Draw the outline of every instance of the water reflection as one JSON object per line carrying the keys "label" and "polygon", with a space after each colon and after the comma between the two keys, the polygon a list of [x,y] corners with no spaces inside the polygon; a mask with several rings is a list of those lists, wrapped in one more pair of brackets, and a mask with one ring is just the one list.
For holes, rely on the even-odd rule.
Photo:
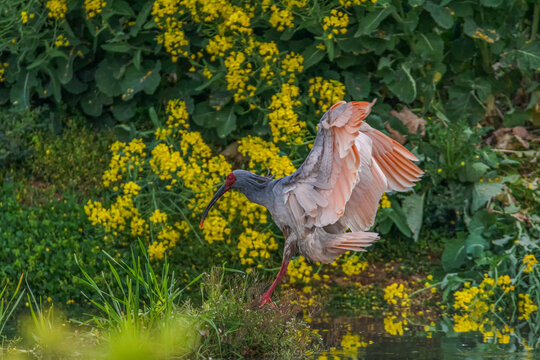
{"label": "water reflection", "polygon": [[[384,318],[362,317],[343,317],[324,319],[324,321],[314,321],[312,325],[323,337],[328,350],[314,355],[313,359],[318,360],[373,359],[417,359],[421,360],[434,359],[482,359],[486,358],[501,359],[532,359],[540,358],[540,354],[535,353],[524,348],[509,344],[485,343],[482,335],[475,336],[470,334],[445,333],[441,331],[432,331],[434,327],[426,327],[408,324],[406,320],[392,316]],[[437,327],[445,326],[442,322]]]}

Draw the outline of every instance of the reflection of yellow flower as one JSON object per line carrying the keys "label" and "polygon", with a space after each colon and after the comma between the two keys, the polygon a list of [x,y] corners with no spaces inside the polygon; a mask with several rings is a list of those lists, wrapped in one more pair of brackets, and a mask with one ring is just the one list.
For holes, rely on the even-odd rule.
{"label": "reflection of yellow flower", "polygon": [[407,321],[403,319],[404,320],[394,321],[397,320],[397,316],[393,315],[389,315],[384,318],[384,325],[385,331],[391,335],[403,335],[403,325],[407,325]]}
{"label": "reflection of yellow flower", "polygon": [[524,320],[530,319],[529,318],[531,313],[535,312],[538,308],[538,306],[534,304],[532,300],[530,298],[530,294],[519,294],[518,310],[520,314],[519,319]]}
{"label": "reflection of yellow flower", "polygon": [[533,270],[533,266],[538,263],[538,262],[534,255],[532,254],[527,254],[523,259],[523,264],[527,265],[526,266],[526,268],[522,271],[525,273],[529,273]]}

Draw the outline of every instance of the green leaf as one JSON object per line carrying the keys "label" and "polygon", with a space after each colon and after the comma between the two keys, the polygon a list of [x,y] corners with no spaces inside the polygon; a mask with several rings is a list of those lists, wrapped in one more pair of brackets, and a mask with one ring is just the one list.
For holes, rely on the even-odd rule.
{"label": "green leaf", "polygon": [[214,121],[216,114],[216,110],[211,107],[207,102],[201,102],[195,106],[195,109],[192,117],[194,122],[198,125],[205,128],[210,128],[215,127],[215,121]]}
{"label": "green leaf", "polygon": [[312,44],[306,48],[302,54],[302,55],[304,59],[303,65],[305,70],[317,64],[325,57],[326,53],[323,51],[317,48],[315,44]]}
{"label": "green leaf", "polygon": [[56,74],[60,83],[64,85],[70,82],[73,76],[73,64],[77,54],[74,54],[68,58],[59,58],[57,61],[57,67]]}
{"label": "green leaf", "polygon": [[353,99],[357,100],[361,100],[367,98],[371,90],[371,84],[368,76],[362,73],[358,72],[356,73],[344,72],[343,75],[345,79],[345,84],[347,91]]}
{"label": "green leaf", "polygon": [[414,50],[421,58],[428,59],[435,61],[441,60],[443,56],[444,44],[442,38],[438,35],[434,33],[428,33],[426,34],[420,33],[416,36],[416,40],[414,44]]}
{"label": "green leaf", "polygon": [[137,16],[135,25],[131,28],[130,33],[131,37],[136,37],[139,32],[146,21],[151,11],[153,6],[153,2],[145,2],[142,8]]}
{"label": "green leaf", "polygon": [[113,115],[117,120],[121,121],[125,121],[131,119],[136,113],[136,105],[137,105],[135,101],[125,101],[117,100],[111,107]]}
{"label": "green leaf", "polygon": [[101,47],[104,50],[109,52],[122,53],[130,53],[132,49],[132,47],[130,44],[121,42],[116,42],[118,43],[110,43],[102,44]]}
{"label": "green leaf", "polygon": [[409,68],[404,64],[402,64],[399,70],[394,73],[393,80],[387,87],[402,101],[406,103],[410,103],[416,98],[417,92],[416,87],[416,83],[412,76],[411,76]]}
{"label": "green leaf", "polygon": [[517,62],[519,69],[524,72],[530,70],[537,71],[540,67],[540,40],[536,40],[532,42],[523,46],[523,48],[516,50],[516,54]]}
{"label": "green leaf", "polygon": [[[392,210],[388,214],[389,217],[397,227],[400,231],[402,233],[407,237],[411,237],[411,231],[408,226],[406,220],[405,216],[397,211],[395,210],[397,209],[392,208]],[[393,207],[396,205],[392,205]]]}
{"label": "green leaf", "polygon": [[475,183],[473,190],[473,197],[471,207],[471,211],[475,211],[477,210],[486,204],[486,202],[496,195],[502,190],[503,186],[503,182],[497,182],[489,183],[483,182],[485,183]]}
{"label": "green leaf", "polygon": [[134,95],[143,90],[147,94],[153,94],[161,81],[161,74],[160,76],[161,64],[159,60],[155,64],[154,68],[145,72],[143,69],[139,70],[133,65],[128,68],[124,77],[121,81],[122,95],[122,100],[128,100],[132,99]]}
{"label": "green leaf", "polygon": [[480,2],[483,6],[495,8],[501,6],[499,5],[503,4],[504,0],[480,0]]}
{"label": "green leaf", "polygon": [[101,115],[103,110],[103,105],[110,105],[112,102],[112,98],[107,96],[96,88],[94,88],[86,93],[81,97],[80,102],[82,108],[84,112],[88,115],[96,117]]}
{"label": "green leaf", "polygon": [[224,138],[230,134],[230,133],[236,129],[236,120],[237,118],[235,112],[235,106],[230,105],[215,114],[216,127],[217,133],[220,138]]}
{"label": "green leaf", "polygon": [[465,243],[466,239],[463,233],[459,233],[457,238],[449,239],[446,241],[445,248],[442,255],[441,261],[443,268],[447,271],[458,269],[462,265],[463,265],[466,258],[466,254]]}
{"label": "green leaf", "polygon": [[459,169],[458,175],[461,181],[477,182],[486,172],[490,167],[485,164],[480,162],[476,162],[471,164],[472,165],[467,164]]}
{"label": "green leaf", "polygon": [[424,8],[430,13],[432,17],[438,25],[444,29],[450,29],[453,25],[454,21],[450,11],[443,7],[430,1],[428,1],[424,4]]}
{"label": "green leaf", "polygon": [[84,92],[88,89],[88,85],[79,80],[78,76],[76,75],[74,76],[73,76],[70,82],[64,85],[64,89],[69,92],[73,94],[80,94]]}
{"label": "green leaf", "polygon": [[476,258],[480,257],[483,252],[490,246],[490,243],[486,240],[478,233],[473,233],[468,236],[465,245],[466,253]]}
{"label": "green leaf", "polygon": [[95,74],[95,79],[98,89],[108,96],[117,96],[122,93],[122,89],[120,81],[120,77],[124,74],[125,66],[113,58],[106,58],[102,61],[101,61],[97,67]]}
{"label": "green leaf", "polygon": [[363,35],[370,35],[380,24],[387,17],[394,12],[394,6],[390,6],[380,9],[376,9],[375,11],[368,13],[365,17],[360,20],[358,29],[354,35],[354,37],[359,37]]}
{"label": "green leaf", "polygon": [[219,110],[229,103],[232,98],[233,95],[231,91],[224,90],[219,88],[216,88],[210,93],[209,98],[209,102],[210,106],[216,110]]}
{"label": "green leaf", "polygon": [[417,194],[413,194],[405,198],[402,202],[402,206],[403,210],[406,215],[406,221],[408,226],[412,232],[414,240],[417,241],[419,236],[422,225],[423,219],[423,208],[425,193],[421,195]]}
{"label": "green leaf", "polygon": [[513,109],[514,111],[506,113],[503,120],[503,125],[508,128],[511,128],[517,126],[523,126],[525,125],[527,121],[532,121],[533,114],[532,111],[527,111],[525,112]]}
{"label": "green leaf", "polygon": [[130,17],[134,17],[136,15],[130,4],[123,0],[115,0],[113,1],[112,2],[112,9],[116,14]]}
{"label": "green leaf", "polygon": [[15,84],[11,87],[10,94],[10,99],[14,107],[19,108],[25,108],[29,107],[30,103],[30,93],[31,89],[37,86],[38,82],[34,71],[26,71],[28,72],[21,71],[17,77]]}

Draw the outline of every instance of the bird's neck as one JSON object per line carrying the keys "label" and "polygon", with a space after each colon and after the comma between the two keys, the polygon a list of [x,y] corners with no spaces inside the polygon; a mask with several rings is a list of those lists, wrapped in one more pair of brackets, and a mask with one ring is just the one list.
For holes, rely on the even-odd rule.
{"label": "bird's neck", "polygon": [[272,182],[271,179],[254,174],[252,174],[247,180],[246,184],[239,189],[250,201],[266,207],[268,205],[269,193],[268,195],[269,184]]}

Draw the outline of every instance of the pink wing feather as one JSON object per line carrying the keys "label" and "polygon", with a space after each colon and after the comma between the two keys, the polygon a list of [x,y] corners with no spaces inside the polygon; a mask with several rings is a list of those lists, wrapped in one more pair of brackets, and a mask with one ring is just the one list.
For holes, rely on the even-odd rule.
{"label": "pink wing feather", "polygon": [[290,177],[289,188],[285,194],[286,203],[296,221],[299,230],[313,226],[322,227],[335,223],[339,220],[354,231],[364,231],[372,226],[380,198],[384,192],[393,190],[404,191],[413,186],[415,181],[419,180],[423,172],[409,160],[419,160],[404,147],[379,131],[372,128],[363,121],[370,112],[375,102],[348,102],[340,101],[332,106],[321,120],[317,137],[310,153],[300,168]]}

